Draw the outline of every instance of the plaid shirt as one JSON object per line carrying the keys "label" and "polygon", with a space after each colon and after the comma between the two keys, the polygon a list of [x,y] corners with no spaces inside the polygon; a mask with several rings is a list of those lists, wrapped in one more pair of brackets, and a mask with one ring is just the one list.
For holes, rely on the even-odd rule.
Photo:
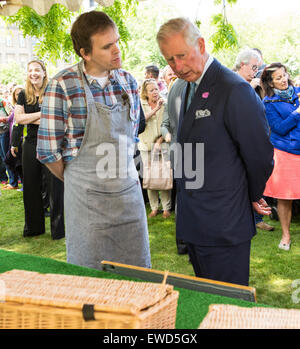
{"label": "plaid shirt", "polygon": [[139,142],[137,137],[140,113],[140,104],[137,83],[133,77],[128,73],[121,69],[112,71],[109,77],[108,84],[102,89],[98,82],[85,72],[83,61],[58,73],[49,83],[46,89],[41,110],[41,119],[38,133],[37,158],[43,163],[48,163],[55,162],[63,158],[64,162],[70,161],[76,156],[83,139],[87,118],[87,108],[84,88],[78,67],[81,66],[86,77],[93,96],[96,102],[111,106],[121,101],[125,91],[128,96],[130,104],[130,117],[132,121],[134,130],[133,138],[135,142]]}

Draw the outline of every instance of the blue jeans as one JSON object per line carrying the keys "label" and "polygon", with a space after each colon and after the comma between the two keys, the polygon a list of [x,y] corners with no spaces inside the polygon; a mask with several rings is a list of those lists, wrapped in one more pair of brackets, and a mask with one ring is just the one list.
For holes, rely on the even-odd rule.
{"label": "blue jeans", "polygon": [[0,158],[0,179],[1,183],[3,181],[7,181],[8,179],[6,172],[6,169],[3,162],[1,156]]}
{"label": "blue jeans", "polygon": [[0,135],[0,156],[5,166],[7,173],[8,173],[9,183],[11,185],[14,187],[18,186],[18,177],[16,171],[12,170],[10,170],[4,161],[7,153],[9,149],[9,131],[6,132]]}
{"label": "blue jeans", "polygon": [[263,215],[258,214],[255,210],[254,212],[255,220],[255,224],[259,223],[263,221]]}

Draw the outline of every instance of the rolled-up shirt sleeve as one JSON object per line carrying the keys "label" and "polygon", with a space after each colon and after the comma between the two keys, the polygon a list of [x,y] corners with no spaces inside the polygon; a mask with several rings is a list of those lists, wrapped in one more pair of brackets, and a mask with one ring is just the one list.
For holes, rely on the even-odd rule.
{"label": "rolled-up shirt sleeve", "polygon": [[67,97],[63,88],[57,80],[53,79],[48,84],[46,88],[42,106],[40,124],[38,132],[37,153],[37,159],[43,163],[50,163],[58,161],[62,158],[62,154],[64,146],[64,142],[66,123],[68,115]]}

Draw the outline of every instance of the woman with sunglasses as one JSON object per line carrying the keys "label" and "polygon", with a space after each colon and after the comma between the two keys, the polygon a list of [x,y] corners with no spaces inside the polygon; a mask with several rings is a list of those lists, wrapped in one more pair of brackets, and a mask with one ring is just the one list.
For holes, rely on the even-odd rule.
{"label": "woman with sunglasses", "polygon": [[295,87],[289,77],[286,67],[280,63],[273,63],[266,66],[261,76],[261,85],[266,96],[263,100],[266,110],[266,114],[269,124],[271,132],[270,138],[274,148],[274,170],[266,185],[264,195],[270,197],[277,199],[277,209],[282,231],[282,237],[278,247],[284,250],[289,250],[291,245],[290,230],[290,225],[292,214],[292,204],[293,200],[300,199],[300,188],[299,184],[300,172],[300,114],[299,99],[300,87]]}
{"label": "woman with sunglasses", "polygon": [[44,63],[38,59],[34,59],[27,64],[27,72],[26,87],[19,94],[15,111],[15,120],[17,124],[23,125],[27,125],[27,134],[24,141],[22,151],[23,185],[23,196],[25,215],[24,237],[41,235],[45,233],[45,215],[42,190],[43,182],[43,173],[45,176],[49,194],[51,225],[51,234],[53,239],[59,239],[64,237],[63,195],[63,183],[54,177],[46,167],[39,162],[36,158],[37,134],[40,121],[40,110],[44,93],[48,80],[46,69]]}

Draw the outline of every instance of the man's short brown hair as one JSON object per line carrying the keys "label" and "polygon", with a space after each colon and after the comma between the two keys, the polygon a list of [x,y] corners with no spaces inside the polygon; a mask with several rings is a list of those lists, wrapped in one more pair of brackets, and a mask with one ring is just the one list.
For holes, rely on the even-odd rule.
{"label": "man's short brown hair", "polygon": [[105,32],[108,28],[112,27],[116,29],[116,26],[114,22],[106,13],[98,11],[91,11],[82,14],[76,19],[72,26],[71,32],[71,36],[73,44],[74,49],[78,56],[82,57],[79,49],[83,48],[85,54],[89,54],[92,50],[91,36],[97,33]]}

